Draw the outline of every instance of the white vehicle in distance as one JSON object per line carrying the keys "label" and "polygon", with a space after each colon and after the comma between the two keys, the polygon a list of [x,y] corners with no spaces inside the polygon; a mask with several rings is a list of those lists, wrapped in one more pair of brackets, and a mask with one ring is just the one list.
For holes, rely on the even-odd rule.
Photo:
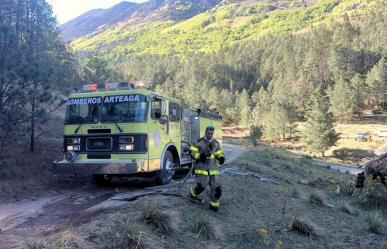
{"label": "white vehicle in distance", "polygon": [[387,129],[382,129],[384,130],[381,130],[375,133],[376,136],[381,137],[387,137]]}
{"label": "white vehicle in distance", "polygon": [[371,133],[369,132],[359,132],[361,133],[357,133],[355,137],[354,136],[355,141],[370,141],[371,139]]}

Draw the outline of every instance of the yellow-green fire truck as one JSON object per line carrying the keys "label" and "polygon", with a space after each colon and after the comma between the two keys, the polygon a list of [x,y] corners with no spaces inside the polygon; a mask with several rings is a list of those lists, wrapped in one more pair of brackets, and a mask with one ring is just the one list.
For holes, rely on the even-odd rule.
{"label": "yellow-green fire truck", "polygon": [[119,83],[89,84],[84,86],[82,91],[71,94],[67,102],[67,108],[64,127],[64,160],[54,162],[56,171],[60,173],[82,176],[92,176],[98,184],[116,177],[153,173],[158,184],[166,184],[170,182],[176,170],[180,167],[191,164],[189,153],[190,144],[202,136],[207,126],[211,125],[215,127],[214,138],[221,142],[221,116],[184,107],[179,100],[157,94],[151,91],[133,87],[131,83],[123,82]]}

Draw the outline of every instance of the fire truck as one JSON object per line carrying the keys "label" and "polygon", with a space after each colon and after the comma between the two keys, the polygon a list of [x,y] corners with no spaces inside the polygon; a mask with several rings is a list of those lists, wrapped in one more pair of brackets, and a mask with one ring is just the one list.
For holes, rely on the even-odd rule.
{"label": "fire truck", "polygon": [[90,84],[83,86],[83,90],[72,93],[68,98],[66,114],[64,124],[64,138],[63,142],[64,156],[62,160],[54,162],[56,172],[78,176],[92,176],[98,185],[117,177],[123,177],[137,175],[153,175],[158,184],[168,184],[177,170],[182,167],[192,165],[192,160],[189,155],[189,146],[203,135],[207,126],[211,125],[215,127],[214,138],[221,143],[222,139],[222,116],[186,107],[177,99],[161,95],[141,87],[137,87],[131,82],[121,82],[118,83]]}

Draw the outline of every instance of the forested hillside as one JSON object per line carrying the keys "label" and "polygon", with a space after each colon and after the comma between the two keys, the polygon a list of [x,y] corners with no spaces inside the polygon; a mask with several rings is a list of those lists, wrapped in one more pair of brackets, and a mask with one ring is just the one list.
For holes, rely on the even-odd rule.
{"label": "forested hillside", "polygon": [[[289,137],[293,134],[296,121],[304,120],[311,94],[315,88],[321,87],[327,92],[335,119],[341,122],[349,121],[355,116],[361,116],[361,110],[367,107],[374,108],[384,105],[386,88],[386,55],[385,26],[386,10],[383,1],[338,1],[324,0],[305,8],[295,8],[273,11],[265,14],[267,18],[256,25],[249,22],[241,26],[230,25],[236,20],[241,20],[238,13],[247,6],[260,5],[261,1],[249,1],[247,5],[233,3],[229,4],[224,3],[205,13],[183,22],[169,26],[168,30],[181,31],[164,33],[164,29],[156,25],[154,41],[147,40],[152,32],[152,24],[140,28],[141,39],[137,40],[133,32],[131,41],[122,40],[122,45],[108,50],[102,49],[105,43],[104,34],[84,41],[77,40],[72,44],[75,49],[88,48],[96,54],[85,60],[89,74],[83,76],[84,81],[97,81],[135,79],[144,79],[155,90],[181,99],[190,106],[219,111],[224,117],[226,123],[249,127],[255,125],[263,128],[265,136],[271,138]],[[213,23],[204,27],[192,25],[204,15],[218,15],[220,10],[235,13],[225,19],[233,21],[215,30],[205,28],[220,25],[216,18]],[[242,18],[257,19],[263,13],[254,11]],[[90,75],[90,69],[99,65],[106,69]],[[139,40],[145,45],[134,51],[127,48],[136,45]],[[235,32],[246,39],[235,44]],[[185,40],[185,35],[193,36],[190,43]],[[169,54],[165,49],[174,50],[177,54]],[[226,29],[230,30],[224,38],[222,33]],[[105,35],[111,40],[116,36]],[[116,35],[125,35],[118,31]],[[250,32],[251,36],[244,36]]]}

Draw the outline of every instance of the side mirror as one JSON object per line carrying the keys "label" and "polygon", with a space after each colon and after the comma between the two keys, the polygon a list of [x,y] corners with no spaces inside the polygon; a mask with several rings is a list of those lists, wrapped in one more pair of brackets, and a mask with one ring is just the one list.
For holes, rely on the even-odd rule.
{"label": "side mirror", "polygon": [[168,123],[168,116],[165,115],[161,115],[160,119],[159,117],[159,121],[161,124],[165,124]]}

